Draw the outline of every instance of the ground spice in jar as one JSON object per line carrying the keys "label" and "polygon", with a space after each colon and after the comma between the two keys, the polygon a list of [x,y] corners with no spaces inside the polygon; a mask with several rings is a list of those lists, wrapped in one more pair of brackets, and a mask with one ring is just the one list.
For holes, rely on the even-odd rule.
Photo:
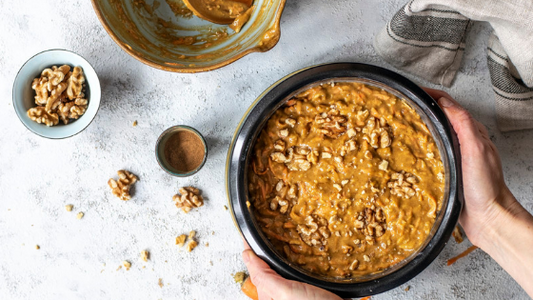
{"label": "ground spice in jar", "polygon": [[193,132],[186,130],[180,130],[173,134],[166,143],[164,149],[164,154],[167,161],[170,165],[178,171],[186,173],[195,170],[203,161],[205,153],[204,145],[201,139]]}

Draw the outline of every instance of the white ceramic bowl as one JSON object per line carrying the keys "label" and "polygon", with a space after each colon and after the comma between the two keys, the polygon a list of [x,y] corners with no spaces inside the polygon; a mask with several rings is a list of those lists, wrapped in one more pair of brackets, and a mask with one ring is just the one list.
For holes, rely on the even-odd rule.
{"label": "white ceramic bowl", "polygon": [[[57,49],[42,51],[30,58],[20,69],[14,81],[12,92],[13,105],[16,113],[23,124],[31,131],[40,136],[53,139],[60,139],[72,136],[82,131],[89,125],[96,115],[100,105],[101,95],[101,89],[99,80],[96,73],[91,65],[82,57],[77,54],[67,50]],[[86,79],[85,84],[85,94],[88,100],[88,106],[86,111],[78,120],[73,120],[66,125],[61,122],[58,125],[49,127],[45,125],[32,121],[27,114],[28,109],[36,106],[34,100],[35,92],[31,87],[34,78],[38,78],[43,70],[52,66],[60,66],[65,64],[73,67],[80,66],[83,70]]]}

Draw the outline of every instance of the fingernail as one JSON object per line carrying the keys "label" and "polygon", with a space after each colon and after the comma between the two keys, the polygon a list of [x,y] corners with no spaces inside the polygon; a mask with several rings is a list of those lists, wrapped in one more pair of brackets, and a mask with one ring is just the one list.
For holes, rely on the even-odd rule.
{"label": "fingernail", "polygon": [[441,106],[444,107],[450,107],[454,105],[454,103],[448,99],[444,97],[440,97],[438,101]]}
{"label": "fingernail", "polygon": [[249,250],[245,250],[242,254],[242,258],[246,265],[250,260],[250,253],[249,253],[250,251]]}

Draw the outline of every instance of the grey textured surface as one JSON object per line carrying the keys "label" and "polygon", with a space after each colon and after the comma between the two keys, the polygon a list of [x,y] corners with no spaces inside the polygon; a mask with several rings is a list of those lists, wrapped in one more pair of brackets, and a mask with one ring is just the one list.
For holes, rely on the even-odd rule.
{"label": "grey textured surface", "polygon": [[[282,36],[279,44],[271,52],[250,55],[225,68],[212,72],[192,75],[168,73],[145,66],[122,51],[109,37],[97,19],[89,1],[0,1],[0,129],[0,299],[245,299],[230,274],[245,269],[240,257],[242,244],[228,211],[222,209],[226,201],[224,182],[225,156],[234,130],[245,110],[264,89],[281,77],[300,68],[319,63],[342,61],[366,62],[387,67],[376,55],[371,45],[374,35],[403,3],[399,1],[349,1],[289,0],[282,19]],[[18,69],[33,54],[49,48],[63,48],[75,51],[92,63],[100,77],[103,95],[101,108],[93,123],[79,135],[65,140],[47,140],[32,134],[17,119],[11,103],[11,85]],[[493,97],[485,58],[485,48],[490,28],[485,24],[474,24],[469,35],[468,47],[460,73],[449,93],[466,106],[489,130],[491,137],[500,150],[507,182],[516,196],[529,211],[533,211],[533,174],[533,131],[500,134],[495,126]],[[458,245],[451,241],[432,265],[406,285],[375,297],[372,299],[527,299],[527,295],[489,256],[479,250],[450,267],[445,266],[446,260],[467,248],[468,242]],[[157,166],[153,150],[158,135],[166,128],[178,124],[186,124],[198,128],[209,140],[210,155],[206,165],[197,175],[183,180],[170,177]],[[208,200],[200,210],[184,215],[174,207],[171,198],[180,186],[189,184],[202,188]],[[106,183],[122,167],[140,176],[132,201],[122,202],[111,194]],[[201,245],[190,254],[174,245],[174,236],[196,229]],[[149,249],[153,258],[146,264],[138,256],[143,249]],[[133,262],[132,270],[117,269],[124,259]],[[64,204],[74,204],[74,211],[69,213],[64,209]],[[75,219],[78,211],[86,212],[82,220]],[[163,279],[164,287],[158,287],[158,278]],[[131,126],[136,119],[139,126]]]}

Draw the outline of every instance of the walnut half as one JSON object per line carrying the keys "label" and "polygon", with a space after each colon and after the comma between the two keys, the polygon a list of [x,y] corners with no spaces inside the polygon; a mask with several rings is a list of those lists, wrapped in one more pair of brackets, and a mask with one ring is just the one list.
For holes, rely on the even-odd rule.
{"label": "walnut half", "polygon": [[131,199],[131,196],[129,192],[131,187],[138,179],[135,175],[125,170],[119,170],[117,173],[119,177],[118,181],[112,178],[108,180],[108,184],[112,190],[113,194],[118,197],[122,200],[127,201]]}
{"label": "walnut half", "polygon": [[199,189],[192,187],[184,187],[179,189],[179,194],[172,197],[175,202],[176,207],[181,208],[183,212],[187,213],[193,208],[197,208],[203,206],[203,198],[200,194]]}
{"label": "walnut half", "polygon": [[27,114],[30,119],[38,123],[42,123],[46,125],[47,126],[53,126],[58,124],[59,120],[58,114],[57,113],[47,112],[44,106],[38,106],[37,107],[31,108],[27,111]]}

